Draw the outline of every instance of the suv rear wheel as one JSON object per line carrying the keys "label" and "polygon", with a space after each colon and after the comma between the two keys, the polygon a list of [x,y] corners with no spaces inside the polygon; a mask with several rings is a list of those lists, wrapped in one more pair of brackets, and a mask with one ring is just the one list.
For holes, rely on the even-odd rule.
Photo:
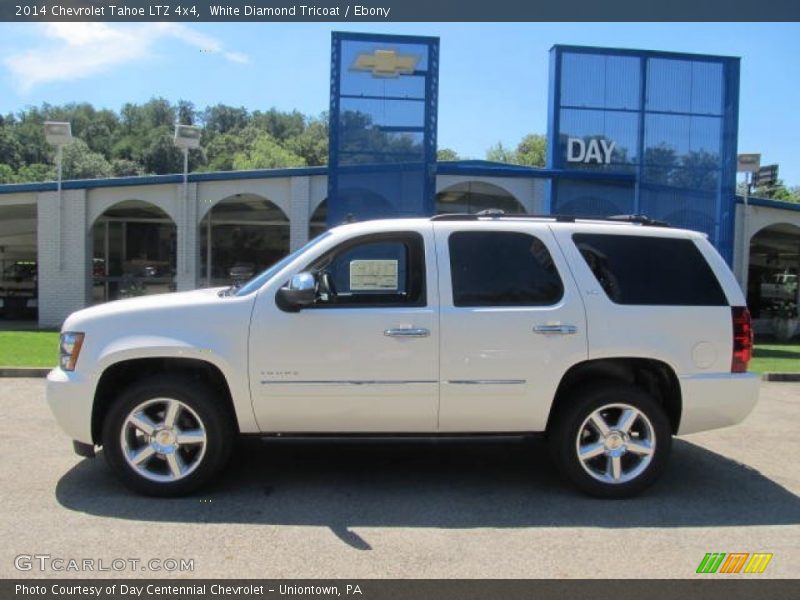
{"label": "suv rear wheel", "polygon": [[103,435],[104,454],[110,466],[127,486],[141,493],[157,496],[176,496],[189,493],[204,484],[224,466],[231,453],[235,432],[231,417],[225,407],[210,389],[201,382],[178,376],[157,376],[139,382],[124,390],[109,411],[104,424]]}
{"label": "suv rear wheel", "polygon": [[664,470],[671,446],[671,428],[665,411],[652,397],[638,387],[625,385],[607,385],[593,390],[584,389],[568,398],[559,409],[549,433],[551,448],[561,472],[575,485],[587,494],[608,498],[621,498],[638,494],[655,482]]}

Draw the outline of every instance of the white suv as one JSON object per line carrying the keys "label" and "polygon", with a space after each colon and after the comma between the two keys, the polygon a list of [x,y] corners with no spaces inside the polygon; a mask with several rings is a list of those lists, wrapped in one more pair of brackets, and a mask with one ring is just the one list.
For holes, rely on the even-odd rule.
{"label": "white suv", "polygon": [[100,444],[109,463],[125,483],[139,492],[162,496],[184,494],[206,482],[226,464],[238,434],[297,436],[321,434],[395,436],[427,434],[431,436],[545,433],[561,472],[584,492],[607,498],[636,494],[655,481],[665,467],[673,436],[737,424],[751,411],[758,398],[759,377],[746,372],[752,345],[750,319],[742,293],[727,265],[701,233],[664,227],[641,216],[595,220],[557,217],[520,217],[493,212],[476,215],[443,215],[427,219],[384,220],[344,225],[326,232],[239,288],[209,289],[111,302],[73,313],[63,325],[60,367],[49,373],[47,393],[51,409],[81,455],[92,456]]}

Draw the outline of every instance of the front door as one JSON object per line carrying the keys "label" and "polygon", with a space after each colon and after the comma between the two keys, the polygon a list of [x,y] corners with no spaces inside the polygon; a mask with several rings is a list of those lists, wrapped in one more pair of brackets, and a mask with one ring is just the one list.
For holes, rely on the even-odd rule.
{"label": "front door", "polygon": [[275,294],[284,281],[268,284],[259,294],[253,313],[249,346],[251,387],[256,417],[262,430],[272,432],[435,432],[438,402],[438,359],[439,331],[436,299],[438,295],[432,223],[421,223],[417,229],[362,235],[340,241],[297,270],[314,272],[321,286],[318,300],[313,306],[295,313],[282,311],[275,303]]}
{"label": "front door", "polygon": [[473,230],[465,229],[464,223],[435,223],[439,262],[441,318],[441,380],[439,430],[443,432],[524,432],[544,430],[551,403],[561,378],[570,366],[587,358],[586,323],[583,304],[564,258],[547,224],[527,222],[482,223]]}

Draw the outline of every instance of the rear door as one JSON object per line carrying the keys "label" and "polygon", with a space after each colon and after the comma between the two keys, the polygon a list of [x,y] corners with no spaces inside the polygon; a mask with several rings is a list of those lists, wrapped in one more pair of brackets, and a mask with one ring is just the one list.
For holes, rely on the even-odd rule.
{"label": "rear door", "polygon": [[627,225],[575,225],[557,226],[556,236],[562,249],[569,259],[584,296],[586,309],[591,328],[589,332],[590,358],[647,357],[666,362],[679,377],[698,372],[730,373],[733,340],[730,303],[702,248],[713,254],[719,272],[729,272],[722,260],[706,240],[685,231]]}
{"label": "rear door", "polygon": [[572,365],[587,358],[586,325],[583,305],[565,261],[547,224],[502,222],[480,224],[471,229],[463,223],[436,222],[435,227],[439,272],[441,348],[439,430],[444,432],[539,431],[545,428],[551,403],[562,375]]}

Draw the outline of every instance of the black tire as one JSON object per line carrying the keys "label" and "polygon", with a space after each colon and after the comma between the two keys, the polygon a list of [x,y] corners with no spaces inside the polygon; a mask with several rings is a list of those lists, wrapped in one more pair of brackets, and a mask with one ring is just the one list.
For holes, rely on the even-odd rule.
{"label": "black tire", "polygon": [[[571,394],[559,405],[548,433],[552,454],[560,472],[576,487],[588,495],[604,498],[625,498],[639,494],[655,482],[664,471],[671,448],[672,432],[669,420],[661,405],[639,387],[621,384],[604,384],[598,387],[583,388]],[[625,406],[632,407],[645,418],[636,416],[629,433],[618,427]],[[599,428],[588,421],[591,415],[602,408],[607,408],[600,413],[604,423],[607,416],[611,425],[606,437],[601,436]],[[597,447],[598,451],[603,447],[603,453],[583,462],[579,457],[578,444],[579,434],[584,448]],[[621,452],[618,465],[619,480],[613,482],[612,455]],[[641,447],[652,446],[650,456],[641,454]],[[615,450],[608,448],[620,444]],[[631,410],[628,414],[637,414]]]}
{"label": "black tire", "polygon": [[[189,494],[207,483],[226,465],[231,455],[236,437],[236,430],[233,418],[225,403],[215,390],[202,381],[179,375],[158,375],[141,380],[124,389],[109,410],[103,424],[102,439],[106,460],[119,479],[130,489],[149,496],[172,497]],[[170,481],[154,481],[139,473],[127,460],[123,439],[123,430],[130,435],[131,427],[125,423],[134,409],[150,401],[154,410],[159,408],[158,399],[175,399],[184,405],[180,418],[191,424],[200,423],[200,428],[205,428],[205,441],[202,452],[187,446],[189,452],[197,452],[190,473]],[[169,468],[163,454],[156,454],[147,462],[155,472],[159,469],[158,460],[164,461],[164,476],[169,476]],[[136,435],[145,435],[138,431]],[[140,449],[149,444],[144,443]]]}

